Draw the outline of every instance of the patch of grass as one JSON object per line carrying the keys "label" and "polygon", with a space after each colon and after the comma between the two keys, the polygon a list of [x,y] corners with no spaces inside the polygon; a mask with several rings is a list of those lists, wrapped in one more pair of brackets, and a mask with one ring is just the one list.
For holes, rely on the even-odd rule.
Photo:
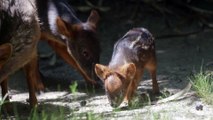
{"label": "patch of grass", "polygon": [[91,111],[88,112],[76,114],[73,114],[68,117],[69,120],[102,120],[105,118],[101,115],[103,114],[96,114]]}
{"label": "patch of grass", "polygon": [[89,112],[87,114],[87,120],[101,120],[102,119],[101,116],[97,115],[93,114],[95,113]]}
{"label": "patch of grass", "polygon": [[147,105],[151,105],[151,100],[149,94],[145,94],[143,95],[142,95],[135,97],[132,99],[129,107],[131,108],[129,109],[134,109],[142,107]]}
{"label": "patch of grass", "polygon": [[150,114],[150,119],[155,120],[170,120],[171,119],[169,114],[165,113],[153,112],[151,113]]}
{"label": "patch of grass", "polygon": [[77,95],[76,92],[78,91],[77,88],[78,84],[75,80],[74,83],[69,86],[71,92],[74,96],[73,97],[75,101],[77,99]]}
{"label": "patch of grass", "polygon": [[76,81],[71,85],[69,87],[71,91],[71,93],[75,94],[77,91],[77,87],[78,85]]}
{"label": "patch of grass", "polygon": [[172,95],[167,88],[163,88],[165,89],[160,92],[161,95],[158,97],[157,97],[159,100],[164,99]]}
{"label": "patch of grass", "polygon": [[0,98],[0,109],[1,111],[1,106],[5,103],[5,99],[9,96],[8,95],[7,93],[1,100]]}
{"label": "patch of grass", "polygon": [[[5,112],[7,111],[3,111],[3,115],[2,117],[0,113],[0,119],[11,120],[42,120],[62,120],[66,119],[70,111],[69,112],[66,108],[59,106],[55,107],[49,106],[40,107],[35,107],[30,110],[31,109],[26,108],[28,110],[22,110],[25,109],[23,106],[23,109],[20,105],[19,107],[15,104],[13,106],[13,110],[7,113]],[[19,108],[20,106],[22,108]],[[29,107],[28,105],[27,107]],[[18,110],[19,109],[19,112]]]}
{"label": "patch of grass", "polygon": [[4,98],[0,100],[0,111],[2,107],[2,106],[4,103]]}
{"label": "patch of grass", "polygon": [[[149,106],[145,109],[147,109],[147,112],[143,114],[147,114],[145,116],[147,120],[172,120],[172,116],[167,110],[163,109],[159,110],[161,111],[156,111],[156,110],[152,108],[154,107]],[[177,111],[176,109],[175,111]],[[137,120],[139,120],[138,118]]]}
{"label": "patch of grass", "polygon": [[213,105],[213,73],[209,72],[205,72],[201,69],[199,73],[195,74],[194,76],[190,78],[190,80],[192,83],[192,87],[196,92],[198,96],[202,98],[203,101],[209,104]]}
{"label": "patch of grass", "polygon": [[38,108],[34,108],[34,110],[33,108],[28,118],[28,120],[63,120],[67,117],[66,116],[63,109],[61,108],[57,109],[59,110],[51,111],[52,112],[43,110],[38,110]]}
{"label": "patch of grass", "polygon": [[[8,95],[7,93],[1,100],[0,98],[0,113],[2,112],[2,106],[5,102],[5,100]],[[0,120],[2,116],[1,115],[1,113],[0,115]]]}

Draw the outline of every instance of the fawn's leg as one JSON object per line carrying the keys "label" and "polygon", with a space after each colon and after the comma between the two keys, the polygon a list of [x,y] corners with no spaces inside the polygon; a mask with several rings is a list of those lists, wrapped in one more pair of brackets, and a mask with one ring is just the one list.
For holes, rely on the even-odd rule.
{"label": "fawn's leg", "polygon": [[[27,81],[29,92],[29,99],[31,107],[35,107],[37,104],[37,100],[35,92],[35,88],[37,87],[35,87],[37,83],[37,73],[35,73],[35,68],[37,65],[35,61],[37,61],[37,59],[35,58],[33,58],[29,63],[24,66],[24,70],[26,75]],[[36,54],[34,57],[37,57]]]}
{"label": "fawn's leg", "polygon": [[152,61],[151,60],[149,64],[148,62],[148,65],[146,67],[148,70],[152,79],[152,84],[153,92],[154,94],[158,94],[160,92],[159,89],[158,83],[156,77],[157,63],[157,62],[155,57]]}
{"label": "fawn's leg", "polygon": [[156,78],[156,69],[154,70],[150,70],[150,74],[152,79],[152,84],[153,92],[154,94],[158,94],[159,92],[159,88]]}
{"label": "fawn's leg", "polygon": [[[131,81],[129,85],[127,87],[127,91],[123,101],[124,102],[129,104],[134,95],[134,94],[137,89],[139,83],[141,79],[137,79],[140,78],[140,77],[141,76],[136,74],[135,78],[132,80]],[[143,74],[143,69],[141,72],[142,76]]]}

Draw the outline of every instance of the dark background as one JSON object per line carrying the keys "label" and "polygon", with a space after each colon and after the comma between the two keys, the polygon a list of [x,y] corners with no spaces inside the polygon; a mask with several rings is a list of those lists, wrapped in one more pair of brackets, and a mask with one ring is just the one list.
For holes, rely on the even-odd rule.
{"label": "dark background", "polygon": [[[101,17],[98,27],[98,31],[102,50],[101,55],[101,63],[107,65],[111,58],[114,43],[129,30],[135,27],[143,27],[148,29],[153,34],[156,39],[156,49],[158,61],[158,77],[159,81],[167,80],[175,82],[174,84],[183,82],[182,84],[171,87],[182,87],[188,82],[187,78],[192,74],[198,71],[203,66],[208,70],[212,70],[213,62],[213,37],[212,33],[213,23],[213,1],[209,0],[104,0],[92,0],[88,1],[82,0],[70,0],[69,2],[76,12],[77,16],[84,22],[90,14],[91,9],[97,9]],[[40,57],[39,61],[41,74],[46,87],[56,89],[68,89],[70,84],[74,81],[79,81],[80,83],[84,83],[83,78],[67,64],[56,55],[56,61],[52,55],[49,57]],[[46,43],[39,42],[39,55],[52,53],[51,47],[50,49]],[[11,79],[24,79],[23,74],[19,72]],[[18,86],[11,80],[10,84],[12,88]],[[146,73],[144,78],[146,81],[149,77]],[[25,81],[21,84],[25,85]]]}

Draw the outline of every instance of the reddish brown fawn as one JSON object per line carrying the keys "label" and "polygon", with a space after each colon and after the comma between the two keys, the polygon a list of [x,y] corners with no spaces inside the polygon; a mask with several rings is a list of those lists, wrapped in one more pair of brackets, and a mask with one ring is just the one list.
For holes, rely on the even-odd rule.
{"label": "reddish brown fawn", "polygon": [[76,17],[74,12],[71,6],[64,0],[37,0],[38,11],[42,29],[41,36],[41,40],[48,41],[49,45],[53,48],[56,53],[62,57],[65,61],[79,72],[83,76],[87,83],[97,84],[98,78],[95,74],[94,69],[95,63],[99,63],[100,51],[99,39],[98,39],[96,31],[97,24],[99,20],[99,15],[95,10],[91,11],[90,15],[86,22],[82,22]]}
{"label": "reddish brown fawn", "polygon": [[124,36],[115,43],[112,57],[110,62],[108,66],[105,66],[100,64],[96,64],[95,67],[95,71],[97,75],[104,83],[105,91],[111,106],[113,107],[117,107],[123,102],[127,104],[129,103],[133,96],[136,90],[144,72],[144,69],[147,69],[150,73],[152,80],[153,93],[159,93],[159,89],[158,84],[156,78],[156,66],[157,64],[155,52],[155,46],[154,39],[151,33],[147,30],[143,28],[135,28],[130,30],[124,35]]}
{"label": "reddish brown fawn", "polygon": [[[29,91],[29,98],[31,107],[37,105],[37,101],[35,93],[35,89],[43,89],[43,84],[39,81],[40,79],[38,72],[37,57],[37,44],[40,37],[40,29],[38,21],[37,13],[35,8],[35,4],[34,0],[17,0],[13,1],[9,0],[1,0],[0,5],[0,83],[2,90],[2,96],[5,96],[8,91],[7,78],[12,74],[23,67],[26,74]],[[9,96],[5,99],[9,100]]]}

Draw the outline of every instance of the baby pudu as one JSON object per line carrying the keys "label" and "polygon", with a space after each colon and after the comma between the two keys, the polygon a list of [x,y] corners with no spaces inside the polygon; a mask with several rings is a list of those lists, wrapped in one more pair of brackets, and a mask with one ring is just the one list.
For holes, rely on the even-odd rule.
{"label": "baby pudu", "polygon": [[103,65],[99,64],[96,64],[95,69],[95,71],[98,77],[103,81],[105,89],[105,91],[111,106],[113,107],[117,107],[123,102],[127,104],[129,103],[133,96],[136,90],[143,75],[144,70],[147,69],[149,72],[152,79],[153,94],[154,93],[159,93],[159,89],[158,84],[156,78],[156,70],[157,64],[155,50],[155,46],[154,39],[152,35],[149,31],[144,28],[134,28],[130,30],[127,33],[115,43],[112,57],[110,62],[108,66]]}

